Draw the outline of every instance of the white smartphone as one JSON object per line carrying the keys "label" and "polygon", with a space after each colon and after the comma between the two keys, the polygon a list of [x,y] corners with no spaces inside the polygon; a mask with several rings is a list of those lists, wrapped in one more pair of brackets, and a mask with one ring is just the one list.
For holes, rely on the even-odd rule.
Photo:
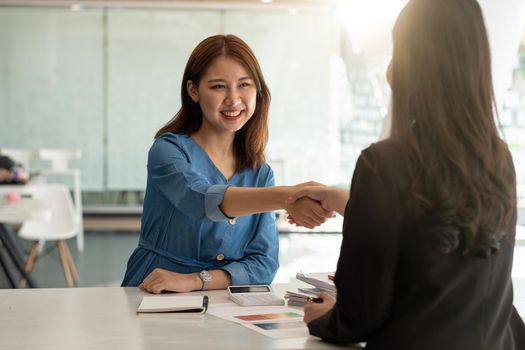
{"label": "white smartphone", "polygon": [[284,299],[276,297],[270,285],[244,285],[242,286],[228,286],[227,288],[230,299],[239,305],[244,306],[252,306],[275,305],[284,305]]}

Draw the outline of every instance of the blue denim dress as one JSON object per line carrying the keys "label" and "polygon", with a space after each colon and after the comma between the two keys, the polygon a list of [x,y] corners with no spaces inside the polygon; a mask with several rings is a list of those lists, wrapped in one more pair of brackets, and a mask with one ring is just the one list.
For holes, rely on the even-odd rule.
{"label": "blue denim dress", "polygon": [[148,155],[148,171],[146,192],[144,202],[139,243],[129,259],[122,286],[138,286],[149,273],[157,267],[180,273],[190,273],[213,269],[222,269],[230,273],[233,285],[252,284],[270,284],[279,266],[278,257],[278,233],[275,220],[275,214],[271,212],[244,216],[232,219],[225,216],[219,207],[228,186],[245,187],[265,187],[274,185],[273,171],[266,163],[256,169],[248,169],[234,174],[228,181],[211,161],[207,154],[190,136],[170,133],[166,133],[154,141]]}

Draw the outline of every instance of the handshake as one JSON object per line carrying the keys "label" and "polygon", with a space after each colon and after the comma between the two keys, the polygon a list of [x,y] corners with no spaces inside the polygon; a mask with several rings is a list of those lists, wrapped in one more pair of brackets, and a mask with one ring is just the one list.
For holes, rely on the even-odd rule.
{"label": "handshake", "polygon": [[334,216],[336,212],[343,215],[346,204],[349,200],[350,192],[333,187],[329,187],[312,181],[289,187],[289,196],[286,201],[284,208],[287,212],[287,218],[289,223],[311,229],[322,224],[328,219]]}

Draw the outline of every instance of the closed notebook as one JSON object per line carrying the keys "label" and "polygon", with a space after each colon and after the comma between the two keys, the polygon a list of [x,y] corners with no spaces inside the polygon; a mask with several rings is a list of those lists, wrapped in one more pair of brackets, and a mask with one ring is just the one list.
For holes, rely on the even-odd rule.
{"label": "closed notebook", "polygon": [[208,296],[191,296],[169,295],[161,295],[159,296],[144,296],[140,305],[137,311],[139,313],[165,313],[169,312],[180,313],[205,313],[208,306]]}

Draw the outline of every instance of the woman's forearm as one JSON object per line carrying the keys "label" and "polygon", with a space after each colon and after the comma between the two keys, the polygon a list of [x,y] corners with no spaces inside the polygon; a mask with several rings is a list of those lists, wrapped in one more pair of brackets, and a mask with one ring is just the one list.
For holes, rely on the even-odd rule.
{"label": "woman's forearm", "polygon": [[334,210],[341,215],[344,216],[344,212],[348,201],[349,201],[350,197],[350,192],[346,190],[344,190],[337,188],[333,187],[330,189],[333,202]]}
{"label": "woman's forearm", "polygon": [[259,187],[255,188],[229,187],[226,191],[220,207],[225,216],[233,217],[277,210],[286,208],[286,200],[294,191],[294,186],[274,186],[272,187]]}

